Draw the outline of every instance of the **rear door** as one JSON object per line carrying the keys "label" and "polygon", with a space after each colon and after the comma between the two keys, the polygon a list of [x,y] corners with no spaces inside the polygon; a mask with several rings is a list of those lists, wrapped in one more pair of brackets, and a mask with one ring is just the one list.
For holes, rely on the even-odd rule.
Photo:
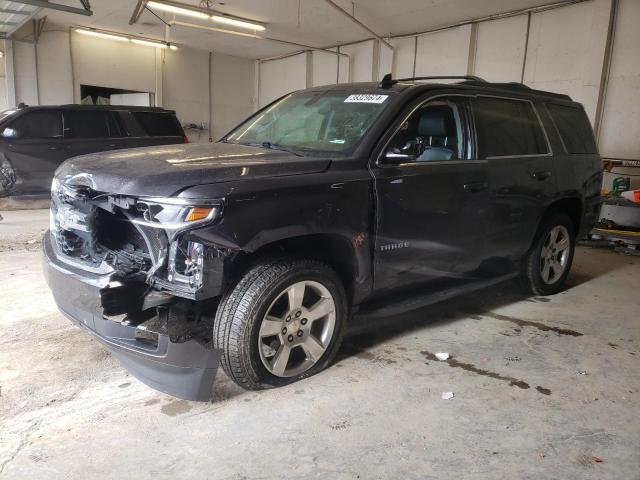
{"label": "rear door", "polygon": [[487,256],[499,259],[517,260],[525,253],[532,243],[543,207],[554,194],[555,186],[551,148],[534,103],[525,99],[479,96],[474,101],[475,124],[476,124],[479,158],[487,161],[490,187],[487,240]]}
{"label": "rear door", "polygon": [[378,292],[424,284],[436,279],[465,280],[481,265],[484,255],[488,183],[486,160],[475,160],[475,146],[470,126],[471,118],[468,97],[451,95],[427,99],[415,104],[398,120],[395,131],[372,168],[375,183],[377,208],[375,258],[375,288]]}
{"label": "rear door", "polygon": [[54,171],[63,161],[72,155],[69,149],[68,142],[64,140],[62,132],[62,116],[59,110],[47,108],[47,109],[26,111],[12,121],[6,124],[0,134],[4,149],[4,153],[14,170],[16,177],[16,184],[12,194],[43,194],[49,192]]}
{"label": "rear door", "polygon": [[113,111],[105,110],[77,109],[79,110],[63,110],[64,130],[64,136],[69,142],[69,146],[72,156],[82,155],[121,148],[121,142],[127,138]]}

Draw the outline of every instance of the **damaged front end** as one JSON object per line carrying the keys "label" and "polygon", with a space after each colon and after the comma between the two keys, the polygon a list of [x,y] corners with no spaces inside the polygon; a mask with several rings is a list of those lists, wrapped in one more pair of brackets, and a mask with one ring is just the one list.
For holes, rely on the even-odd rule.
{"label": "damaged front end", "polygon": [[74,177],[63,182],[53,179],[50,228],[44,243],[48,283],[61,310],[79,325],[87,328],[106,344],[134,375],[159,390],[187,399],[205,399],[209,397],[220,355],[211,345],[212,319],[218,297],[222,290],[225,268],[231,255],[229,250],[193,241],[190,236],[191,231],[211,224],[219,218],[222,210],[222,202],[202,201],[185,203],[179,199],[170,199],[127,196],[95,191],[85,177]]}

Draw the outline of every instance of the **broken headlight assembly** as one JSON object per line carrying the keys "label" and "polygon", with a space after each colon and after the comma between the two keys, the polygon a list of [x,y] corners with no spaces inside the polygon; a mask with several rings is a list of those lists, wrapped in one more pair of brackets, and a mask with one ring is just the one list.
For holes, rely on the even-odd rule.
{"label": "broken headlight assembly", "polygon": [[[135,209],[137,213],[131,220],[136,223],[149,227],[165,229],[170,237],[185,230],[211,223],[217,219],[221,209],[220,205],[205,201],[188,201],[172,198],[142,198],[135,201]],[[116,206],[120,202],[130,202],[127,198],[119,200],[113,199]],[[130,211],[131,205],[118,205]]]}

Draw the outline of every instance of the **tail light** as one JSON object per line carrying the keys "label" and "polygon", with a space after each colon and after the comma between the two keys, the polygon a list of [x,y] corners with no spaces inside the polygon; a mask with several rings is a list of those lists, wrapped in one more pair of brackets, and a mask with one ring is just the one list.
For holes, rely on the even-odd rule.
{"label": "tail light", "polygon": [[183,136],[183,142],[186,143],[184,144],[189,143],[189,139],[187,135],[185,133]]}

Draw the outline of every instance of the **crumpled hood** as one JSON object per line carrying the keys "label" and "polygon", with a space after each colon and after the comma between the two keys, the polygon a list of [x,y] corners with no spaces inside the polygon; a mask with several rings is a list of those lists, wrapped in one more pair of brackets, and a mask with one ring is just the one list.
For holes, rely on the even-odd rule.
{"label": "crumpled hood", "polygon": [[62,164],[55,173],[59,183],[65,182],[89,187],[96,191],[135,196],[170,196],[187,187],[238,180],[304,174],[324,171],[330,165],[330,160],[323,158],[301,157],[285,152],[235,144],[215,143],[211,144],[186,144],[158,146],[98,153],[71,158]]}

